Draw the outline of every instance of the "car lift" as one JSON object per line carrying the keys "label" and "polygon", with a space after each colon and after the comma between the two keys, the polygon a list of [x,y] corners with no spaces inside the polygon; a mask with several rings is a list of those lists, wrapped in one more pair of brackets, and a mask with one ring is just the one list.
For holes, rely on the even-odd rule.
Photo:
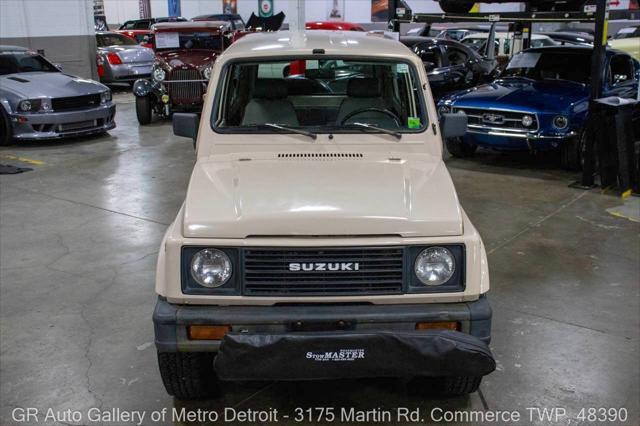
{"label": "car lift", "polygon": [[[499,22],[514,23],[515,46],[520,38],[522,48],[526,49],[530,44],[533,23],[567,23],[571,22],[594,23],[595,27],[594,46],[591,69],[592,81],[590,99],[590,111],[597,111],[601,109],[596,101],[601,97],[601,89],[604,72],[604,61],[606,49],[608,21],[620,19],[640,19],[640,11],[634,10],[607,10],[607,0],[595,0],[595,4],[585,5],[583,11],[559,11],[539,12],[535,11],[492,13],[449,14],[445,13],[419,13],[413,14],[405,0],[389,0],[389,29],[394,32],[399,32],[401,23],[422,23],[429,24],[439,22],[479,22],[494,23]],[[595,187],[595,138],[590,137],[586,144],[584,155],[585,158],[581,180],[572,186],[588,189]],[[638,192],[637,169],[631,187],[634,192]],[[525,7],[531,8],[528,2]],[[625,191],[631,188],[621,188]],[[601,180],[604,178],[601,172]]]}

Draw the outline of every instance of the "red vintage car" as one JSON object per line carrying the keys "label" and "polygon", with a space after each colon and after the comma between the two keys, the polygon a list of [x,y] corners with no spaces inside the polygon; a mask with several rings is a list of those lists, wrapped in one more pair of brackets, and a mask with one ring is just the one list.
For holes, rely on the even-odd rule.
{"label": "red vintage car", "polygon": [[366,31],[363,27],[358,24],[348,22],[340,21],[315,21],[311,22],[307,22],[305,25],[305,29],[310,30],[329,30],[352,31]]}
{"label": "red vintage car", "polygon": [[136,111],[138,120],[141,125],[150,124],[154,114],[167,117],[175,111],[198,111],[202,109],[203,99],[211,72],[213,60],[232,42],[233,34],[227,22],[215,21],[203,22],[176,22],[155,24],[152,28],[156,59],[150,79],[142,79],[135,82],[133,92],[136,97]]}

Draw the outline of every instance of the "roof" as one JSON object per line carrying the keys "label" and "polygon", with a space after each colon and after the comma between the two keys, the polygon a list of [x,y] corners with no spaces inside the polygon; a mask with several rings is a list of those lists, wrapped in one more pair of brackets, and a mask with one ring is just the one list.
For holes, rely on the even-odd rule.
{"label": "roof", "polygon": [[217,14],[205,14],[196,16],[191,19],[193,21],[198,20],[209,19],[226,20],[230,20],[241,19],[241,16],[238,14],[221,13]]}
{"label": "roof", "polygon": [[408,48],[399,42],[384,37],[363,32],[349,31],[312,30],[293,33],[289,31],[266,32],[249,34],[231,45],[222,56],[226,58],[232,56],[236,57],[261,56],[310,55],[316,49],[323,49],[326,55],[345,56],[384,56],[410,58],[414,56]]}
{"label": "roof", "polygon": [[[593,47],[586,45],[557,45],[555,46],[548,46],[532,48],[526,50],[525,52],[544,52],[548,51],[570,53],[582,53],[591,55],[593,51]],[[615,51],[607,47],[606,52],[609,55],[615,53]]]}
{"label": "roof", "polygon": [[181,22],[172,22],[158,23],[153,25],[152,28],[154,30],[158,30],[162,31],[174,29],[175,30],[179,30],[193,28],[204,29],[202,28],[211,29],[219,29],[228,27],[228,22],[224,21],[183,21]]}
{"label": "roof", "polygon": [[8,45],[0,45],[0,52],[9,52],[24,51],[28,51],[29,49],[20,46]]}
{"label": "roof", "polygon": [[[474,33],[464,37],[464,39],[488,39],[490,33],[478,32],[479,33]],[[505,38],[509,38],[514,34],[507,32],[495,32],[495,39]],[[550,38],[549,36],[543,35],[536,33],[534,33],[530,36],[534,39],[540,39],[544,38],[545,39]]]}
{"label": "roof", "polygon": [[580,39],[584,40],[584,42],[593,42],[594,38],[591,34],[583,34],[574,32],[553,31],[555,32],[541,32],[538,34],[546,35],[553,38],[582,41]]}

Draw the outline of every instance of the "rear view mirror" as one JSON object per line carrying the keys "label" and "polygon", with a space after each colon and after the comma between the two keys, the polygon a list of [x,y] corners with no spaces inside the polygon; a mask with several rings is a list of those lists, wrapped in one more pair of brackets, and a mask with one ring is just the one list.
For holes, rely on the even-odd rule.
{"label": "rear view mirror", "polygon": [[468,121],[466,114],[462,113],[443,113],[440,119],[440,128],[442,135],[443,140],[460,137],[464,136],[466,134]]}
{"label": "rear view mirror", "polygon": [[174,113],[172,122],[173,126],[173,131],[176,136],[186,137],[191,139],[195,142],[197,135],[199,123],[199,118],[198,114],[190,113]]}

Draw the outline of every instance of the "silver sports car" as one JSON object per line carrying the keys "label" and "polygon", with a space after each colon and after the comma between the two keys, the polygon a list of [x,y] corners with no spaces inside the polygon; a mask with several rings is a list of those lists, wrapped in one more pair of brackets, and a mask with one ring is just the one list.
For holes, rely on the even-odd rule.
{"label": "silver sports car", "polygon": [[102,133],[114,128],[115,105],[112,101],[111,91],[105,86],[97,82],[65,74],[56,66],[37,53],[15,46],[0,46],[0,145],[9,145],[12,141],[50,139]]}
{"label": "silver sports car", "polygon": [[97,45],[98,49],[97,56],[98,73],[100,77],[100,81],[104,83],[110,83],[125,82],[132,83],[138,79],[150,77],[155,57],[153,50],[140,45],[133,39],[125,35],[113,32],[97,32],[96,37]]}

